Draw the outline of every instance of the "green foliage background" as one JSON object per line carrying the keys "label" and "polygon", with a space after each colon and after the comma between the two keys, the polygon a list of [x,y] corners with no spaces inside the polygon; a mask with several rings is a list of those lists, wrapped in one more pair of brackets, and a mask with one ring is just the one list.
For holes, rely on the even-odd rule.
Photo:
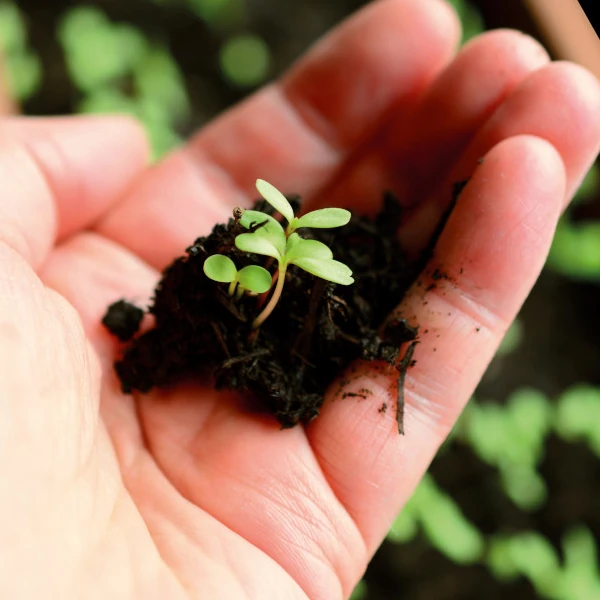
{"label": "green foliage background", "polygon": [[[598,522],[572,521],[552,540],[535,527],[536,519],[554,500],[540,468],[547,458],[550,439],[579,448],[588,463],[600,457],[600,383],[594,369],[578,370],[579,359],[560,349],[573,331],[572,322],[561,327],[565,313],[554,313],[539,325],[544,335],[533,334],[531,313],[553,307],[557,290],[566,298],[600,299],[596,288],[600,277],[599,171],[596,165],[583,183],[575,203],[561,219],[545,273],[528,307],[511,330],[483,382],[428,474],[394,524],[381,551],[398,572],[399,589],[409,590],[412,573],[404,548],[420,549],[424,557],[440,555],[454,563],[459,574],[469,568],[483,569],[507,595],[514,595],[513,582],[528,582],[515,597],[547,598],[554,600],[600,600],[600,573],[598,563]],[[127,18],[115,19],[109,15],[117,4],[98,0],[67,8],[53,15],[51,41],[41,47],[29,35],[36,20],[36,2],[0,2],[0,38],[6,81],[14,97],[30,112],[125,112],[138,116],[147,128],[157,158],[178,145],[195,128],[278,73],[311,41],[342,16],[326,5],[308,3],[303,13],[304,37],[295,32],[296,23],[283,27],[282,7],[239,0],[122,0],[119,6],[134,5]],[[492,531],[485,531],[465,513],[465,506],[475,507],[480,500],[458,501],[439,481],[435,465],[465,451],[486,468],[498,502],[510,507],[523,525],[517,528],[501,523]],[[185,23],[202,33],[196,55],[183,64],[174,49],[178,44],[156,25],[142,26],[135,21],[138,13],[171,23]],[[540,354],[544,339],[560,357],[570,368],[559,382],[543,376],[545,367],[550,373],[553,363],[523,364]],[[483,30],[482,18],[467,0],[452,0],[464,24],[464,41]],[[370,570],[352,598],[395,598],[400,596],[386,594]],[[589,313],[590,340],[597,340],[599,320],[594,311]],[[55,60],[63,65],[66,78],[55,77]],[[355,9],[362,1],[348,2],[345,10]],[[283,52],[279,50],[286,35],[292,36]],[[447,598],[462,598],[460,588]],[[598,361],[600,355],[594,347],[592,360]],[[570,481],[568,473],[561,481],[567,487]],[[405,592],[403,598],[424,597]]]}

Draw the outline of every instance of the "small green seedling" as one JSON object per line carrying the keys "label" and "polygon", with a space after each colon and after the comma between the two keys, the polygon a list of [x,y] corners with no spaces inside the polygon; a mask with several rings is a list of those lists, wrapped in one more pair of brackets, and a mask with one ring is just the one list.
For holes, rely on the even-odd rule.
{"label": "small green seedling", "polygon": [[238,271],[233,261],[226,256],[218,254],[209,257],[204,263],[203,269],[206,275],[215,281],[230,284],[228,291],[230,296],[235,296],[238,300],[245,292],[254,295],[262,294],[271,288],[272,278],[269,272],[262,267],[254,265],[247,266]]}
{"label": "small green seedling", "polygon": [[[349,222],[351,215],[349,211],[338,208],[326,208],[313,211],[301,217],[296,217],[289,202],[282,193],[266,181],[258,179],[256,183],[257,190],[270,205],[286,219],[288,225],[284,228],[274,217],[258,211],[250,210],[244,211],[239,220],[241,225],[251,231],[236,236],[235,245],[239,250],[272,257],[277,261],[277,270],[271,281],[276,281],[274,290],[268,303],[252,323],[253,328],[259,327],[272,312],[281,296],[288,266],[293,264],[316,276],[341,285],[349,285],[354,282],[350,268],[338,261],[334,260],[331,250],[322,242],[302,238],[296,231],[302,228],[331,228],[343,226]],[[238,273],[232,261],[228,259],[231,264],[223,262],[218,256],[207,258],[205,265],[205,273],[212,279],[223,282],[230,282],[230,295],[234,294],[236,273],[238,282],[246,288],[246,283],[239,282],[239,276],[247,267]],[[262,273],[260,283],[266,282],[266,277]],[[255,267],[268,273],[265,269]],[[265,291],[270,290],[270,284]],[[209,262],[208,272],[206,266]]]}

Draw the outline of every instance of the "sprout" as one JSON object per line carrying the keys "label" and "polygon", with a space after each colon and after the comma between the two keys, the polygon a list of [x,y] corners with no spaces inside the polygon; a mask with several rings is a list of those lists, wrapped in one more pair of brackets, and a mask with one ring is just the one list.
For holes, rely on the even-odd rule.
{"label": "sprout", "polygon": [[323,228],[332,228],[344,226],[350,221],[351,213],[345,209],[337,208],[326,208],[313,211],[299,218],[294,216],[293,209],[286,197],[278,190],[274,186],[263,180],[258,179],[256,183],[257,189],[264,199],[288,221],[288,225],[285,232],[286,236],[290,235],[297,229],[302,227]]}
{"label": "sprout", "polygon": [[276,279],[276,285],[269,301],[252,323],[253,328],[259,327],[272,312],[281,296],[288,265],[293,264],[318,277],[342,285],[353,284],[352,272],[346,265],[333,259],[332,251],[323,243],[315,240],[301,238],[296,230],[302,228],[331,228],[343,226],[349,222],[351,215],[349,211],[338,208],[318,209],[298,218],[294,214],[292,206],[283,194],[268,182],[259,179],[256,183],[257,189],[268,203],[288,221],[286,229],[273,217],[260,211],[235,209],[234,216],[249,232],[238,235],[235,240],[236,247],[242,251],[271,257],[277,261],[278,268],[273,278],[266,269],[258,266],[248,266],[239,271],[231,259],[222,255],[209,256],[204,263],[204,271],[208,277],[218,282],[229,283],[229,295],[239,299],[244,293],[261,294],[269,291]]}
{"label": "sprout", "polygon": [[321,241],[302,239],[295,231],[303,227],[328,228],[343,226],[349,222],[351,216],[349,211],[337,208],[326,208],[313,211],[299,218],[295,217],[292,207],[283,194],[272,185],[263,180],[257,180],[256,187],[263,196],[289,223],[286,229],[274,218],[261,212],[249,210],[244,212],[240,220],[241,225],[255,231],[238,235],[235,241],[237,248],[243,251],[264,255],[274,258],[278,264],[277,282],[270,300],[263,310],[252,323],[254,328],[259,327],[271,313],[280,298],[285,281],[287,267],[292,263],[316,276],[338,284],[349,285],[353,283],[352,272],[346,265],[333,259],[332,251]]}
{"label": "sprout", "polygon": [[246,292],[256,295],[261,294],[269,290],[272,284],[272,278],[269,272],[262,267],[254,265],[247,266],[238,271],[233,261],[226,256],[218,254],[209,257],[205,260],[203,268],[206,275],[212,280],[223,283],[230,283],[228,294],[234,296],[238,299]]}

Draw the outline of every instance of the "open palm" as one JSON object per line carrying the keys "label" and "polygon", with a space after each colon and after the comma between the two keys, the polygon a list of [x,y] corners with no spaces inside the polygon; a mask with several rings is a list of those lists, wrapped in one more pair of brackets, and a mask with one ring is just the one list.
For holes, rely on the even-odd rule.
{"label": "open palm", "polygon": [[[206,128],[186,146],[152,169],[146,167],[146,145],[137,126],[125,118],[6,119],[1,125],[0,170],[3,190],[0,202],[0,515],[0,598],[171,598],[306,598],[331,600],[348,596],[401,506],[406,501],[468,398],[541,269],[557,219],[600,147],[600,87],[590,74],[571,64],[552,64],[537,43],[517,32],[499,31],[480,36],[455,56],[459,27],[449,8],[438,0],[380,0],[326,38],[288,74]],[[427,239],[448,202],[452,182],[473,175],[438,244],[431,266],[400,308],[404,316],[421,325],[420,344],[406,382],[406,436],[399,437],[393,415],[377,412],[383,401],[393,403],[393,380],[362,363],[348,391],[368,387],[376,397],[366,401],[344,400],[334,385],[319,418],[308,426],[282,431],[274,420],[247,413],[234,394],[220,394],[189,384],[135,398],[121,394],[111,366],[118,348],[99,323],[107,305],[122,296],[143,305],[150,296],[160,270],[196,238],[227,217],[234,205],[251,203],[255,178],[262,177],[286,192],[299,192],[311,205],[322,203],[373,212],[383,189],[393,189],[412,214],[400,233],[408,247],[417,251]],[[450,276],[430,289],[432,271],[438,266]]]}

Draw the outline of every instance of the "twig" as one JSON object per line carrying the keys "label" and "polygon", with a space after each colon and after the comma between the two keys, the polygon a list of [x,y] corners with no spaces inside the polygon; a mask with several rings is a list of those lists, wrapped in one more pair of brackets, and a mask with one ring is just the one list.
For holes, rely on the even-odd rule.
{"label": "twig", "polygon": [[397,384],[398,388],[397,399],[396,418],[398,426],[399,435],[404,435],[404,408],[405,404],[404,393],[404,384],[407,370],[412,360],[415,348],[418,343],[417,341],[413,341],[408,347],[403,357],[396,366],[399,374]]}

